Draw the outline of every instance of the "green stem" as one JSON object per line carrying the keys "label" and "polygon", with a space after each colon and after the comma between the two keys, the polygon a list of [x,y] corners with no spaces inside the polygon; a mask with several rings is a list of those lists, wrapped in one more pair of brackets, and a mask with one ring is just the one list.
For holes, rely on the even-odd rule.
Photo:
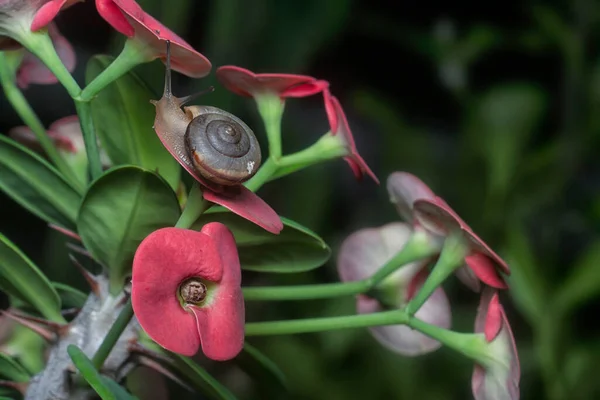
{"label": "green stem", "polygon": [[367,292],[370,288],[366,279],[365,280],[351,282],[341,283],[306,285],[269,287],[247,287],[243,288],[243,293],[245,301],[260,300],[264,300],[268,301],[275,300],[298,300],[319,299],[350,295],[355,295]]}
{"label": "green stem", "polygon": [[407,307],[409,315],[414,315],[441,284],[459,267],[464,264],[464,259],[467,249],[462,236],[460,233],[451,233],[445,240],[439,259],[421,288],[415,296],[409,303]]}
{"label": "green stem", "polygon": [[15,83],[14,72],[10,67],[6,55],[0,52],[0,83],[8,100],[19,116],[23,121],[33,132],[44,151],[56,167],[66,178],[71,184],[81,192],[83,188],[76,176],[74,172],[59,153],[54,144],[47,134],[46,130],[20,90]]}
{"label": "green stem", "polygon": [[272,287],[243,287],[244,299],[248,301],[264,300],[268,301],[277,300],[300,300],[329,298],[367,293],[387,277],[406,264],[434,255],[439,249],[436,245],[431,243],[424,233],[416,232],[411,237],[402,250],[399,252],[371,277],[357,281],[338,283]]}
{"label": "green stem", "polygon": [[285,105],[284,101],[276,94],[268,93],[263,93],[254,97],[257,105],[258,111],[263,120],[269,144],[269,157],[278,160],[282,155],[281,132],[281,121]]}
{"label": "green stem", "polygon": [[261,166],[257,172],[250,180],[245,183],[245,186],[251,191],[255,192],[261,188],[265,183],[269,181],[279,168],[277,164],[274,162],[272,157],[269,157]]}
{"label": "green stem", "polygon": [[208,203],[203,197],[199,185],[195,181],[191,189],[183,211],[175,226],[179,228],[189,229],[200,216],[207,209]]}
{"label": "green stem", "polygon": [[362,328],[376,326],[402,324],[406,323],[408,319],[407,315],[401,310],[395,310],[391,311],[385,311],[376,313],[346,316],[330,317],[306,319],[278,321],[247,323],[245,327],[246,336],[281,335],[286,334],[317,332],[341,329],[358,328]]}
{"label": "green stem", "polygon": [[109,355],[114,346],[134,315],[132,307],[131,298],[129,298],[127,302],[119,314],[107,335],[94,355],[92,359],[92,362],[96,369],[100,370],[104,362]]}
{"label": "green stem", "polygon": [[101,176],[103,172],[99,149],[91,111],[91,105],[89,102],[85,102],[75,99],[75,104],[81,127],[92,178],[95,179]]}
{"label": "green stem", "polygon": [[494,363],[487,354],[486,348],[488,345],[483,334],[461,333],[439,327],[425,322],[414,317],[410,317],[406,324],[412,328],[426,335],[448,347],[472,359],[485,366]]}
{"label": "green stem", "polygon": [[148,55],[142,46],[133,39],[126,40],[122,51],[111,63],[84,88],[79,97],[80,101],[90,101],[103,89],[138,65],[149,61],[154,58]]}
{"label": "green stem", "polygon": [[26,47],[31,52],[37,56],[57,78],[73,99],[80,95],[81,89],[70,73],[67,69],[58,55],[50,38],[46,28],[36,32],[29,31],[25,34],[19,35],[18,41]]}

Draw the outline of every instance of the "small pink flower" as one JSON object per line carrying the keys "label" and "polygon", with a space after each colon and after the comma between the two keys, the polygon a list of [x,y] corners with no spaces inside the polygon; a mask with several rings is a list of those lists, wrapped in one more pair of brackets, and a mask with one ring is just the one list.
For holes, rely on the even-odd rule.
{"label": "small pink flower", "polygon": [[482,294],[475,325],[475,332],[484,334],[490,349],[490,363],[486,366],[476,365],[472,378],[472,390],[476,400],[519,400],[520,368],[516,346],[512,332],[504,310],[498,299],[498,293],[490,288],[486,288]]}
{"label": "small pink flower", "polygon": [[[71,165],[80,163],[79,167],[83,167],[87,168],[87,156],[79,119],[76,115],[61,118],[50,125],[47,131],[47,135],[54,143],[59,152],[67,161]],[[27,126],[18,126],[11,129],[8,133],[11,138],[36,152],[43,153],[43,150],[32,130]],[[105,152],[100,149],[103,167],[107,168],[112,164]]]}
{"label": "small pink flower", "polygon": [[207,357],[216,360],[226,360],[234,358],[242,349],[244,341],[244,322],[245,314],[241,286],[241,271],[235,241],[232,234],[225,225],[215,222],[204,226],[200,232],[176,228],[165,228],[157,230],[144,239],[138,248],[133,261],[131,298],[134,311],[140,324],[152,339],[169,351],[188,356],[194,355],[200,348]]}
{"label": "small pink flower", "polygon": [[273,73],[266,73],[256,74],[246,69],[235,66],[221,66],[216,71],[217,79],[230,91],[241,96],[252,97],[259,96],[264,93],[270,93],[278,95],[282,99],[290,97],[306,97],[319,93],[330,85],[325,81],[319,80],[309,76],[289,74]]}
{"label": "small pink flower", "polygon": [[454,211],[424,183],[414,175],[404,172],[395,172],[388,177],[387,187],[391,202],[395,204],[399,212],[404,219],[417,227],[421,227],[434,235],[445,237],[452,233],[462,235],[464,239],[464,243],[469,246],[469,253],[465,258],[466,267],[459,268],[456,273],[460,280],[476,292],[481,290],[480,282],[499,289],[507,288],[506,284],[497,270],[510,274],[508,266],[490,247],[486,245]]}
{"label": "small pink flower", "polygon": [[133,39],[141,44],[144,51],[148,53],[150,57],[159,58],[165,63],[166,57],[166,48],[165,43],[168,39],[171,43],[171,61],[173,69],[190,77],[199,78],[206,76],[210,71],[212,66],[208,59],[196,51],[185,41],[143,10],[134,0],[96,0],[96,6],[99,13],[114,29],[128,37]]}
{"label": "small pink flower", "polygon": [[[22,48],[18,41],[23,32],[18,30],[23,26],[28,26],[31,32],[47,27],[52,40],[59,56],[69,71],[73,71],[76,61],[75,53],[71,45],[60,33],[52,21],[60,11],[72,5],[75,1],[60,0],[56,1],[41,0],[35,1],[0,0],[0,51],[9,50],[17,50]],[[57,78],[50,71],[38,58],[29,52],[26,52],[17,71],[17,84],[22,88],[27,88],[29,84],[50,84],[58,82]]]}
{"label": "small pink flower", "polygon": [[[370,277],[403,248],[411,234],[410,226],[403,223],[391,223],[378,228],[369,228],[360,230],[347,237],[340,249],[337,265],[341,281],[357,281]],[[423,283],[427,275],[426,262],[421,261],[405,265],[384,280],[378,287],[378,299],[363,295],[357,296],[357,310],[360,314],[381,311],[389,307],[400,308],[406,305]],[[392,325],[370,328],[371,333],[382,345],[399,354],[413,356],[430,352],[440,348],[440,343],[404,325]],[[451,314],[449,302],[442,288],[440,286],[416,313],[416,317],[431,324],[446,328],[451,326]]]}
{"label": "small pink flower", "polygon": [[366,174],[370,176],[379,185],[379,181],[377,177],[368,166],[357,150],[354,139],[345,114],[337,98],[331,94],[326,88],[323,92],[325,107],[331,130],[331,135],[339,135],[345,143],[348,154],[344,158],[350,166],[356,178],[360,179]]}

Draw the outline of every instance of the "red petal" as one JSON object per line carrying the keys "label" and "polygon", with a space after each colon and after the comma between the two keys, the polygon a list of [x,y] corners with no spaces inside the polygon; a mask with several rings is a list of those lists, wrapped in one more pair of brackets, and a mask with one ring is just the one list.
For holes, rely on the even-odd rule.
{"label": "red petal", "polygon": [[465,262],[481,281],[491,287],[499,289],[507,289],[508,287],[502,278],[498,273],[495,265],[490,258],[483,254],[479,253],[474,253],[465,257]]}
{"label": "red petal", "polygon": [[280,95],[283,98],[289,98],[287,97],[298,98],[307,97],[321,92],[329,87],[329,82],[322,80],[302,84],[291,87],[283,91]]}
{"label": "red petal", "polygon": [[[59,81],[52,72],[46,67],[44,63],[31,53],[26,52],[17,72],[17,82],[20,88],[27,88],[29,84],[52,84]],[[49,33],[55,48],[59,56],[68,70],[72,72],[76,64],[76,56],[71,44],[67,41],[65,37],[60,34],[54,23],[50,23],[48,26]]]}
{"label": "red petal", "polygon": [[65,4],[67,0],[52,0],[47,2],[39,8],[34,17],[30,28],[32,32],[38,31],[38,30],[47,26],[54,19],[61,9]]}
{"label": "red petal", "polygon": [[190,356],[196,353],[200,346],[200,342],[194,318],[181,306],[177,294],[179,285],[188,278],[196,276],[214,282],[220,281],[224,273],[221,257],[215,240],[204,233],[176,228],[162,228],[152,233],[142,241],[135,254],[132,271],[132,291],[131,296],[133,308],[140,324],[152,339],[168,350],[181,354]]}
{"label": "red petal", "polygon": [[[104,14],[100,13],[116,30],[144,44],[146,52],[152,50],[156,58],[166,60],[166,40],[171,41],[171,63],[172,69],[193,78],[200,78],[208,75],[212,66],[206,57],[196,51],[184,40],[147,13],[133,0],[113,0],[110,6],[108,0],[97,0],[97,8],[99,2],[104,9]],[[119,9],[122,15],[116,14]],[[127,29],[126,22],[131,29]]]}
{"label": "red petal", "polygon": [[394,172],[387,178],[387,190],[390,197],[390,201],[394,203],[399,213],[404,220],[410,223],[414,223],[413,207],[416,200],[424,199],[434,200],[436,196],[432,190],[427,185],[414,175],[406,172]]}
{"label": "red petal", "polygon": [[113,0],[96,0],[96,7],[100,15],[116,30],[120,33],[128,37],[133,37],[135,33],[133,26],[129,23],[121,11],[121,9],[115,4]]}
{"label": "red petal", "polygon": [[332,135],[336,134],[338,130],[338,123],[339,123],[337,114],[337,110],[336,106],[339,104],[337,100],[334,102],[332,94],[329,90],[323,90],[324,103],[326,112],[330,126],[330,128]]}
{"label": "red petal", "polygon": [[281,98],[290,97],[303,97],[315,94],[323,90],[329,84],[324,81],[318,81],[313,77],[301,75],[270,73],[256,74],[246,69],[240,67],[228,65],[219,67],[216,72],[218,81],[230,91],[242,96],[252,97],[254,94],[268,92],[277,93]]}
{"label": "red petal", "polygon": [[244,342],[244,330],[245,316],[244,303],[241,288],[241,270],[236,246],[233,234],[221,223],[209,223],[202,228],[201,232],[211,236],[217,244],[223,263],[223,276],[210,304],[204,307],[189,307],[196,319],[197,327],[201,341],[202,350],[208,358],[221,361],[232,359],[242,350]]}
{"label": "red petal", "polygon": [[244,186],[240,185],[235,187],[228,187],[226,192],[218,193],[208,190],[203,191],[203,197],[209,201],[220,205],[263,228],[271,233],[278,234],[283,228],[283,224],[280,218],[272,208],[258,196]]}

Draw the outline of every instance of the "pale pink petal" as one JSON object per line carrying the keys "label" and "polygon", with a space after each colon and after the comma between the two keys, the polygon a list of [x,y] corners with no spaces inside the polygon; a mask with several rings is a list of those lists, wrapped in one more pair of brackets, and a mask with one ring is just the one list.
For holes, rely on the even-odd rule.
{"label": "pale pink petal", "polygon": [[387,190],[391,201],[396,207],[398,212],[405,221],[409,223],[414,223],[413,206],[415,202],[420,199],[427,199],[432,200],[436,197],[433,191],[427,185],[414,175],[406,172],[394,172],[387,178]]}

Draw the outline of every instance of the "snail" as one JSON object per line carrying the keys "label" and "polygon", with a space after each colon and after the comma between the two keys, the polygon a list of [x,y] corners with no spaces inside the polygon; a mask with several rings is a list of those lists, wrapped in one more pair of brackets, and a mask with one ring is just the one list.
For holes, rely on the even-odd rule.
{"label": "snail", "polygon": [[174,96],[171,91],[170,42],[167,40],[167,52],[164,94],[161,99],[151,101],[156,107],[156,117],[154,127],[159,137],[165,146],[187,171],[203,184],[214,190],[222,191],[224,187],[229,187],[239,185],[251,178],[257,171],[261,162],[261,151],[254,132],[241,119],[226,111],[213,106],[194,106],[182,107],[191,100],[207,91],[180,98]]}

